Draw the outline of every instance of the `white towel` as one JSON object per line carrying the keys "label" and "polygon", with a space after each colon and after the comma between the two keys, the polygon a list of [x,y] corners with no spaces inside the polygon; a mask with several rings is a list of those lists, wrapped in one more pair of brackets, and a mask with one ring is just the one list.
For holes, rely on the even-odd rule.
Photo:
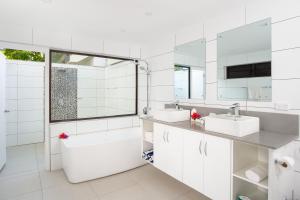
{"label": "white towel", "polygon": [[260,87],[248,87],[248,99],[255,99],[253,100],[257,99],[260,99],[261,97],[262,92]]}
{"label": "white towel", "polygon": [[258,183],[259,182],[266,178],[268,174],[266,167],[262,165],[259,164],[255,166],[247,170],[246,169],[245,176],[250,180]]}

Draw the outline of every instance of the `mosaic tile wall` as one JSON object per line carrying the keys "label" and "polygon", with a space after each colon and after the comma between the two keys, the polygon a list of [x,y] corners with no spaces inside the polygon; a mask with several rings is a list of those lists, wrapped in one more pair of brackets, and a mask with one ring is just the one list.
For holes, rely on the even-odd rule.
{"label": "mosaic tile wall", "polygon": [[52,68],[51,81],[51,118],[53,120],[77,119],[77,69],[72,68],[54,67]]}

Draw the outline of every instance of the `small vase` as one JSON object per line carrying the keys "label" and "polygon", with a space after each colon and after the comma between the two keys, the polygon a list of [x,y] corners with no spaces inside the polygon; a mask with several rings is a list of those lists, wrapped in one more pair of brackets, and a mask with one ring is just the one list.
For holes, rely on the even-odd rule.
{"label": "small vase", "polygon": [[191,125],[194,126],[195,126],[196,122],[196,120],[192,119],[191,120]]}

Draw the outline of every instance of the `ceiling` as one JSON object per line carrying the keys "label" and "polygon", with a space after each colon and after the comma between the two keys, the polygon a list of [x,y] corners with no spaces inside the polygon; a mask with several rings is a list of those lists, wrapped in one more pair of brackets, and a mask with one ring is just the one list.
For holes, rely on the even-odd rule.
{"label": "ceiling", "polygon": [[237,0],[143,0],[20,0],[0,0],[0,6],[1,10],[0,15],[0,23],[22,25],[37,28],[50,28],[59,31],[88,35],[92,35],[105,38],[141,42],[163,33],[167,33],[178,30],[179,28],[201,22],[203,18],[216,15],[230,5],[229,2],[233,3],[242,2]]}

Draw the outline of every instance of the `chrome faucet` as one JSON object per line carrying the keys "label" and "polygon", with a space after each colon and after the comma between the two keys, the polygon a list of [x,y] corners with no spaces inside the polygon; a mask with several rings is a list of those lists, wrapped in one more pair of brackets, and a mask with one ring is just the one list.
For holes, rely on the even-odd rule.
{"label": "chrome faucet", "polygon": [[180,110],[179,101],[180,100],[176,100],[175,103],[175,108],[176,110]]}
{"label": "chrome faucet", "polygon": [[231,105],[233,106],[230,107],[231,114],[235,116],[233,117],[240,117],[240,104],[239,103],[235,103]]}

